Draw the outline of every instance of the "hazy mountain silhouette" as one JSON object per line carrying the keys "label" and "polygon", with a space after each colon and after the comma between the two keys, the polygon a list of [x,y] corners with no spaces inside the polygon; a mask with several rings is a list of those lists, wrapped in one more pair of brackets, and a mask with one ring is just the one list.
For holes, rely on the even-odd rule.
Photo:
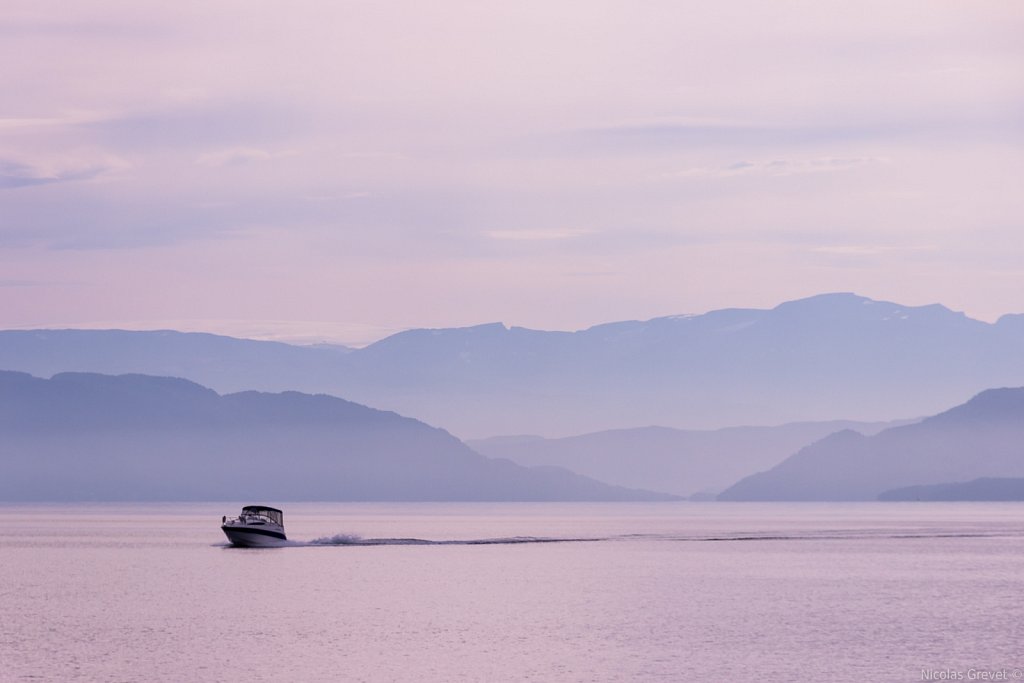
{"label": "hazy mountain silhouette", "polygon": [[332,382],[319,383],[316,379],[326,372],[334,372],[338,363],[351,349],[333,345],[296,346],[277,342],[247,340],[202,333],[185,333],[167,330],[142,332],[117,330],[32,330],[28,331],[0,331],[0,369],[20,371],[39,377],[49,377],[60,372],[86,372],[116,375],[131,373],[186,378],[223,393],[251,390],[278,391],[301,390],[313,393],[324,391]]}
{"label": "hazy mountain silhouette", "polygon": [[865,436],[849,430],[833,434],[801,450],[770,470],[746,477],[722,493],[718,500],[874,500],[885,491],[905,487],[968,481],[979,478],[1024,478],[1024,388],[985,390],[963,405],[917,423],[885,430],[873,436]]}
{"label": "hazy mountain silhouette", "polygon": [[605,324],[577,332],[544,332],[493,324],[467,328],[407,331],[351,352],[174,332],[37,331],[0,333],[0,367],[45,376],[67,370],[113,373],[133,372],[184,377],[226,393],[250,389],[328,393],[444,426],[462,437],[485,437],[497,434],[532,433],[554,436],[652,424],[698,429],[843,418],[870,421],[934,413],[963,397],[993,386],[1024,383],[1024,316],[1008,315],[993,324],[971,319],[938,305],[911,307],[844,294],[828,294],[782,304],[771,310],[729,309],[698,315]]}
{"label": "hazy mountain silhouette", "polygon": [[415,420],[325,395],[244,392],[223,396],[186,380],[137,375],[113,376],[65,372],[45,381],[23,373],[0,372],[0,500],[653,500],[667,496],[614,487],[556,468],[528,468],[478,455],[448,433]]}
{"label": "hazy mountain silhouette", "polygon": [[688,496],[696,494],[716,494],[743,477],[774,466],[800,448],[836,431],[851,429],[870,435],[890,426],[894,423],[861,423],[846,421],[795,423],[774,427],[736,427],[705,431],[653,427],[613,430],[557,439],[546,439],[536,436],[497,437],[466,442],[471,448],[487,456],[506,458],[525,466],[554,465],[609,483]]}
{"label": "hazy mountain silhouette", "polygon": [[1024,501],[1024,478],[980,478],[966,482],[905,487],[884,492],[878,498],[883,501]]}

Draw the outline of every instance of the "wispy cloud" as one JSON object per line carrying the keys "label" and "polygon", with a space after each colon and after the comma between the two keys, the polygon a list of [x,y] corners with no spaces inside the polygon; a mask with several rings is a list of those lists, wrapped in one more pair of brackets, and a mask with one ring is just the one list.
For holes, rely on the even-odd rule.
{"label": "wispy cloud", "polygon": [[82,168],[66,168],[58,170],[47,169],[16,161],[0,159],[0,189],[10,189],[30,186],[92,179],[105,171],[109,168],[101,166],[89,166]]}
{"label": "wispy cloud", "polygon": [[594,151],[614,152],[663,151],[712,147],[761,148],[785,146],[797,147],[844,143],[898,137],[921,132],[923,123],[892,121],[844,123],[800,122],[779,124],[754,122],[750,123],[698,122],[658,123],[643,125],[623,125],[584,129],[575,132],[572,136],[584,146]]}
{"label": "wispy cloud", "polygon": [[857,269],[862,270],[882,267],[883,264],[899,264],[906,266],[912,263],[922,263],[932,261],[943,252],[939,245],[926,243],[908,244],[850,243],[846,244],[820,245],[802,250],[804,260],[830,268],[841,269]]}
{"label": "wispy cloud", "polygon": [[890,163],[886,157],[821,157],[808,159],[776,159],[765,161],[742,161],[715,167],[694,167],[666,174],[667,177],[688,178],[725,178],[754,175],[783,176],[851,170],[860,167]]}
{"label": "wispy cloud", "polygon": [[917,145],[958,140],[985,140],[1003,138],[1019,140],[1024,129],[1021,124],[1019,101],[1008,98],[1004,102],[988,107],[962,105],[950,106],[934,111],[874,111],[867,115],[845,117],[823,107],[819,110],[808,110],[789,120],[739,122],[687,120],[680,122],[633,123],[576,129],[563,134],[560,144],[574,153],[606,154],[671,153],[685,150],[718,148],[763,150],[783,147],[795,149],[824,148],[871,143],[887,144],[900,143]]}
{"label": "wispy cloud", "polygon": [[290,156],[295,156],[298,152],[291,151],[273,152],[263,149],[248,147],[234,147],[202,153],[196,160],[197,164],[210,167],[240,166],[269,161]]}
{"label": "wispy cloud", "polygon": [[103,121],[110,117],[109,113],[83,110],[59,114],[55,116],[17,117],[0,117],[0,133],[13,132],[17,133],[41,129],[49,129],[75,126]]}
{"label": "wispy cloud", "polygon": [[502,241],[533,242],[544,242],[566,240],[582,237],[590,233],[590,231],[574,229],[548,230],[539,230],[525,229],[523,230],[498,230],[486,231],[482,234],[491,239]]}
{"label": "wispy cloud", "polygon": [[813,247],[809,251],[820,254],[842,256],[873,256],[890,253],[923,252],[931,252],[938,251],[939,247],[931,244],[913,245],[898,245],[854,244],[834,245]]}
{"label": "wispy cloud", "polygon": [[191,150],[213,149],[217,150],[260,149],[269,141],[281,140],[300,130],[307,124],[302,113],[284,103],[258,99],[222,101],[210,101],[194,98],[189,101],[161,105],[148,109],[129,112],[86,123],[84,127],[102,143],[116,149],[150,150],[164,148]]}

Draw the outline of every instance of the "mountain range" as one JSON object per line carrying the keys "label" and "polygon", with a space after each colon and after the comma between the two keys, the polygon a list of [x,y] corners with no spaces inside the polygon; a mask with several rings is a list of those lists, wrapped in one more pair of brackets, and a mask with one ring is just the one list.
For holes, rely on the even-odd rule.
{"label": "mountain range", "polygon": [[870,437],[850,430],[840,431],[805,447],[771,469],[744,478],[720,494],[717,500],[734,501],[802,500],[813,501],[873,500],[890,490],[972,481],[981,478],[1011,479],[1024,477],[1024,388],[1001,388],[981,392],[966,403],[916,423],[884,430]]}
{"label": "mountain range", "polygon": [[706,313],[600,325],[577,332],[548,332],[494,324],[466,328],[404,331],[363,348],[309,347],[173,332],[46,330],[0,332],[0,368],[45,376],[67,371],[164,375],[189,379],[226,394],[247,390],[326,393],[437,424],[466,439],[527,432],[552,437],[655,424],[688,429],[712,429],[740,424],[764,425],[843,418],[870,422],[933,413],[988,387],[1024,384],[1024,315],[1007,315],[992,323],[974,320],[939,305],[912,307],[845,294],[827,294],[782,304],[772,309],[726,309]]}
{"label": "mountain range", "polygon": [[547,439],[537,436],[509,436],[467,441],[467,445],[486,456],[505,458],[526,466],[558,466],[608,483],[700,498],[710,498],[743,477],[772,467],[804,446],[835,432],[850,429],[866,434],[873,434],[897,423],[861,423],[849,421],[794,423],[773,427],[736,427],[705,431],[650,427],[606,431],[565,438]]}
{"label": "mountain range", "polygon": [[664,500],[672,497],[610,486],[558,468],[529,468],[477,454],[448,433],[418,421],[329,396],[289,392],[273,394],[250,391],[224,395],[183,379],[135,375],[113,376],[84,373],[61,373],[47,380],[16,372],[0,372],[0,500],[16,501],[147,500],[503,500]]}

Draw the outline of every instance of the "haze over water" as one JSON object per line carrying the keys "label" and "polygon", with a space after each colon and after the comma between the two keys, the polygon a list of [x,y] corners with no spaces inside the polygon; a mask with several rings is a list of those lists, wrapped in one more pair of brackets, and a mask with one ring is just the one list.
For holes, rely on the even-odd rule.
{"label": "haze over water", "polygon": [[933,672],[1021,670],[1019,601],[1024,583],[1018,564],[1024,548],[1024,510],[1017,504],[282,504],[291,547],[263,550],[228,548],[218,528],[220,515],[237,513],[238,503],[181,504],[4,505],[0,507],[4,618],[0,627],[0,658],[4,681],[627,681],[917,681]]}

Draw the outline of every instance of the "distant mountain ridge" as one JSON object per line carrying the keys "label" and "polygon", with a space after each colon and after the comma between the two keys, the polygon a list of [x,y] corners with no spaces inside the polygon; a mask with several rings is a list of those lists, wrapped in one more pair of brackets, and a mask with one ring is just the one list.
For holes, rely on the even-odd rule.
{"label": "distant mountain ridge", "polygon": [[669,496],[614,487],[556,468],[535,469],[481,456],[444,431],[418,421],[329,396],[290,392],[271,394],[248,391],[224,396],[187,380],[139,375],[110,376],[86,373],[61,373],[47,380],[16,372],[0,372],[0,500],[466,500],[664,500]]}
{"label": "distant mountain ridge", "polygon": [[653,427],[613,430],[557,439],[546,439],[535,436],[501,437],[467,441],[467,445],[486,456],[507,458],[525,466],[554,465],[609,483],[687,496],[711,497],[747,475],[772,467],[802,447],[837,431],[852,429],[864,434],[874,434],[896,423],[861,423],[849,421],[831,421],[815,423],[795,423],[772,427],[736,427],[704,431]]}
{"label": "distant mountain ridge", "polygon": [[1024,501],[1024,478],[979,478],[966,482],[913,486],[884,491],[878,498],[882,501]]}
{"label": "distant mountain ridge", "polygon": [[984,478],[1024,478],[1024,388],[1003,388],[984,391],[963,404],[914,424],[887,429],[873,436],[865,436],[849,430],[838,432],[806,447],[769,470],[746,477],[721,493],[717,499],[731,501],[804,500],[874,500],[887,491],[968,481]]}
{"label": "distant mountain ridge", "polygon": [[406,331],[351,352],[174,332],[0,331],[0,367],[45,376],[68,370],[119,374],[128,372],[185,377],[226,394],[247,389],[331,394],[439,424],[466,438],[530,432],[554,437],[653,424],[692,429],[843,419],[874,421],[931,413],[988,387],[1024,384],[1024,315],[1005,315],[994,324],[974,320],[939,305],[912,307],[845,294],[827,294],[782,304],[772,309],[724,309],[703,314],[604,324],[577,332],[543,332],[495,323],[468,328]]}
{"label": "distant mountain ridge", "polygon": [[83,372],[112,375],[131,374],[184,378],[223,393],[251,390],[277,391],[302,390],[312,393],[320,392],[315,378],[347,354],[333,347],[315,346],[296,346],[280,342],[248,340],[204,333],[163,330],[152,331],[45,329],[39,330],[0,331],[0,370],[21,371],[37,377],[47,377],[64,372]]}

